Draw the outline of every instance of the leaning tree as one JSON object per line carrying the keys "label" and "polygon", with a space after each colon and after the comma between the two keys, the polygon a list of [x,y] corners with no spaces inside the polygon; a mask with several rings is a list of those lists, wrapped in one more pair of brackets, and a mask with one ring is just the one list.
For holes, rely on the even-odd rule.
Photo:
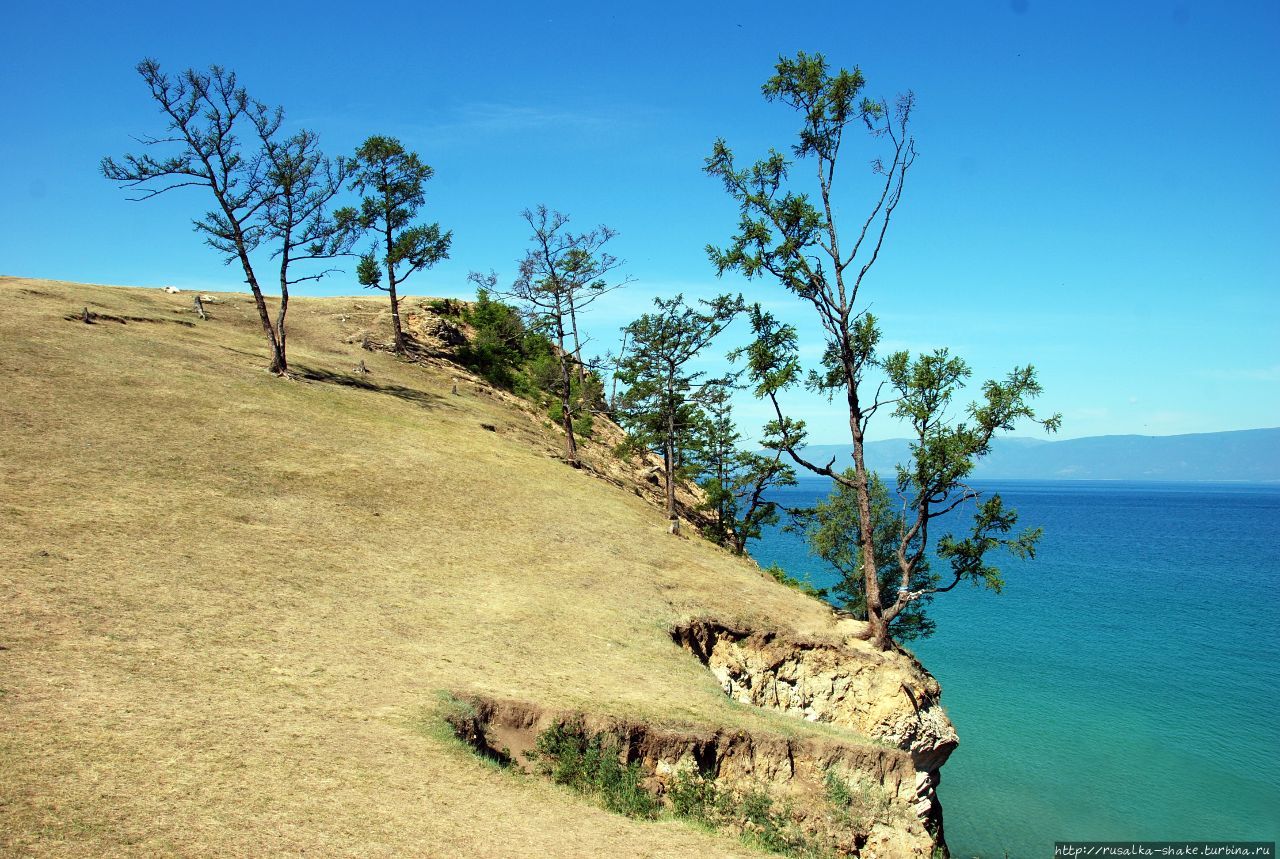
{"label": "leaning tree", "polygon": [[[330,271],[297,276],[294,263],[337,257],[348,251],[356,233],[351,210],[329,211],[350,171],[350,161],[328,159],[320,150],[316,133],[303,129],[282,140],[283,110],[251,99],[233,72],[216,65],[204,73],[190,68],[174,79],[165,74],[155,60],[145,59],[136,67],[168,122],[163,136],[141,138],[144,146],[170,150],[173,154],[158,157],[146,152],[101,160],[103,176],[139,193],[135,200],[145,200],[182,187],[206,187],[216,205],[193,225],[229,265],[238,262],[250,287],[271,352],[271,372],[287,376],[286,321],[290,285],[320,278]],[[280,305],[273,323],[250,255],[265,246],[279,262]]]}
{"label": "leaning tree", "polygon": [[604,224],[584,232],[573,232],[568,215],[541,205],[520,213],[532,231],[528,250],[520,261],[516,280],[508,290],[497,289],[498,277],[493,271],[486,275],[473,272],[469,277],[482,291],[492,291],[516,303],[534,330],[552,339],[558,372],[552,388],[559,401],[560,421],[566,435],[566,462],[575,467],[580,466],[573,419],[592,398],[587,389],[590,377],[581,351],[586,342],[580,332],[578,317],[599,298],[630,283],[632,278],[619,276],[618,270],[624,263],[605,248],[618,234]]}
{"label": "leaning tree", "polygon": [[[756,337],[746,353],[757,395],[770,401],[775,416],[765,428],[765,442],[808,470],[830,478],[840,490],[851,491],[868,638],[879,650],[893,647],[889,624],[912,604],[967,580],[999,589],[1003,580],[987,556],[1000,547],[1024,557],[1033,555],[1040,533],[1036,528],[1013,534],[1017,516],[996,494],[984,500],[966,481],[978,459],[989,453],[993,437],[1025,419],[1056,430],[1059,416],[1039,420],[1029,402],[1042,392],[1032,366],[1016,368],[1005,380],[984,382],[980,399],[957,416],[951,404],[971,374],[966,364],[943,349],[913,358],[904,351],[883,355],[878,350],[881,333],[862,289],[878,258],[917,153],[909,127],[915,97],[907,92],[893,104],[861,96],[865,82],[860,70],[831,72],[822,54],[779,58],[775,73],[761,88],[766,100],[785,104],[800,115],[801,127],[789,159],[774,149],[756,163],[741,168],[723,138],[715,143],[705,170],[720,181],[739,207],[739,228],[725,248],[706,248],[716,271],[771,278],[811,308],[826,338],[820,366],[803,374],[794,329],[757,308],[751,316]],[[865,464],[864,449],[869,420],[886,407],[912,428],[911,460],[897,467],[897,522],[891,551],[878,537],[873,482]],[[779,396],[801,382],[831,398],[839,396],[847,407],[853,462],[851,471],[805,457],[806,425],[783,411]],[[863,128],[881,151],[871,164],[880,181],[864,215],[844,226],[836,193],[837,165],[846,130]],[[937,558],[951,567],[950,576],[920,585],[931,542],[930,525],[963,505],[973,506],[973,520],[958,536],[948,532],[932,543]],[[791,169],[806,161],[813,172],[808,190],[796,190]],[[896,596],[881,593],[881,572],[884,565],[896,566]]]}

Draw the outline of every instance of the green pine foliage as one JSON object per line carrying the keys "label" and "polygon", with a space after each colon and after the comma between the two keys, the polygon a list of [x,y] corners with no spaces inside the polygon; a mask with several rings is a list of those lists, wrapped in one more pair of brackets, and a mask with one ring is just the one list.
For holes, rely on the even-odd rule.
{"label": "green pine foliage", "polygon": [[[860,524],[856,491],[846,484],[836,483],[826,501],[819,501],[813,508],[792,510],[793,524],[787,527],[804,535],[811,555],[820,559],[840,575],[840,580],[828,592],[840,606],[860,619],[867,619],[867,608],[862,553],[859,544]],[[908,641],[933,635],[937,624],[926,613],[939,577],[930,572],[927,558],[922,558],[912,571],[911,589],[925,592],[889,621],[889,628],[897,641]],[[887,489],[874,473],[870,478],[870,494],[876,554],[886,559],[896,556],[902,526]],[[902,575],[897,566],[886,563],[878,569],[881,598],[891,604],[897,601]],[[907,549],[913,553],[917,539]]]}
{"label": "green pine foliage", "polygon": [[356,275],[362,287],[388,292],[391,306],[395,351],[404,353],[408,345],[400,319],[398,289],[406,278],[447,258],[452,239],[452,231],[442,231],[438,223],[412,224],[425,202],[425,184],[434,174],[433,169],[422,161],[418,154],[408,150],[395,138],[376,135],[368,138],[355,152],[352,189],[362,195],[359,209],[352,214],[355,224],[371,238],[370,248],[357,260]]}
{"label": "green pine foliage", "polygon": [[524,364],[541,350],[546,351],[545,338],[528,332],[517,311],[508,305],[492,299],[486,290],[480,289],[476,302],[461,312],[461,317],[473,330],[475,334],[457,352],[458,361],[497,387],[512,391]]}
{"label": "green pine foliage", "polygon": [[[558,391],[560,380],[559,360],[550,339],[541,332],[530,329],[517,308],[493,297],[487,289],[480,287],[475,302],[468,305],[448,300],[437,301],[431,308],[440,315],[456,317],[472,328],[472,336],[457,351],[457,361],[497,387],[510,391],[545,408],[550,419],[557,424],[561,423],[563,413]],[[575,433],[590,439],[593,431],[592,409],[600,406],[603,387],[596,373],[586,373],[582,381],[575,373],[571,378],[570,403],[580,404],[573,421]]]}
{"label": "green pine foliage", "polygon": [[795,470],[782,460],[780,451],[764,454],[745,448],[733,419],[731,404],[733,378],[712,381],[703,387],[698,399],[702,420],[696,425],[692,453],[697,464],[698,482],[705,494],[704,509],[715,512],[715,519],[704,531],[705,536],[727,547],[736,554],[745,554],[748,540],[761,536],[763,528],[780,522],[779,505],[766,497],[772,488],[795,485]]}
{"label": "green pine foliage", "polygon": [[690,362],[745,309],[741,296],[724,295],[690,304],[680,294],[671,299],[655,298],[655,312],[644,314],[625,328],[631,347],[614,374],[625,387],[616,409],[621,424],[628,432],[628,439],[621,452],[648,450],[662,456],[668,515],[675,516],[674,487],[680,480],[696,477],[699,472],[696,456],[699,434],[705,430],[706,415],[699,401],[698,390],[706,372],[689,369]]}

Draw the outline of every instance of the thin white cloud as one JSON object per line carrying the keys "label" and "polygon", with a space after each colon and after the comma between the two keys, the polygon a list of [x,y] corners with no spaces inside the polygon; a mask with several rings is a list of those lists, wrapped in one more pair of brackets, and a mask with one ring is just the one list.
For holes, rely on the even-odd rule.
{"label": "thin white cloud", "polygon": [[445,128],[453,127],[496,134],[508,134],[537,129],[572,127],[578,128],[606,126],[616,123],[618,117],[599,112],[585,112],[496,103],[473,103],[463,107],[457,120]]}

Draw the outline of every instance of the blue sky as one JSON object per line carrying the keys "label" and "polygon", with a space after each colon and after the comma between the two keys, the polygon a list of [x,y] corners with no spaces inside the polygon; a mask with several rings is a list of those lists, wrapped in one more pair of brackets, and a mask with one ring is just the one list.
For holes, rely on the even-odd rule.
{"label": "blue sky", "polygon": [[[702,247],[728,239],[737,215],[719,185],[700,171],[714,139],[722,135],[744,160],[790,144],[797,124],[786,107],[764,103],[758,90],[779,54],[819,50],[835,65],[861,66],[873,96],[915,90],[919,157],[880,262],[866,289],[890,345],[920,350],[948,344],[983,378],[1034,362],[1048,391],[1041,404],[1066,416],[1062,437],[1117,433],[1165,434],[1280,426],[1280,3],[1061,2],[710,4],[691,10],[675,4],[383,4],[356,12],[350,4],[309,3],[299,12],[277,4],[78,4],[18,2],[8,4],[0,73],[6,132],[0,140],[0,273],[95,282],[235,290],[244,286],[191,232],[190,219],[207,205],[196,190],[136,204],[97,174],[100,157],[136,149],[131,137],[160,131],[158,116],[132,66],[150,54],[172,71],[217,62],[236,69],[254,97],[285,105],[290,123],[318,130],[328,150],[345,154],[372,132],[398,136],[436,168],[424,214],[455,232],[452,259],[410,282],[413,294],[467,296],[466,272],[493,268],[508,280],[527,239],[518,211],[541,202],[569,213],[580,227],[603,222],[621,231],[614,248],[638,283],[595,312],[590,327],[601,352],[654,295],[742,290],[801,327],[803,343],[816,353],[817,333],[803,306],[770,284],[715,279]],[[841,213],[852,220],[867,202],[869,147],[859,139],[843,153]],[[791,406],[812,425],[814,442],[847,441],[846,418],[817,398],[797,394]],[[303,294],[358,293],[349,273],[330,278]],[[753,432],[763,413],[745,396],[738,411],[744,429]],[[880,439],[902,434],[887,421],[870,433]]]}

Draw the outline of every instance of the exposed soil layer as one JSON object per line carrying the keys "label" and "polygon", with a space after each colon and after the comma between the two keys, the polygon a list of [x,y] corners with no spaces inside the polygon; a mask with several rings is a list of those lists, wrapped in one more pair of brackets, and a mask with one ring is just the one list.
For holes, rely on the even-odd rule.
{"label": "exposed soil layer", "polygon": [[905,652],[879,652],[853,634],[842,640],[820,640],[789,635],[777,630],[750,630],[702,617],[673,627],[671,637],[708,667],[727,695],[740,702],[850,729],[907,752],[918,775],[919,788],[914,811],[942,841],[942,811],[935,789],[940,780],[940,769],[959,742],[956,731],[940,705],[941,687],[919,662]]}
{"label": "exposed soil layer", "polygon": [[[679,771],[694,771],[726,790],[764,790],[791,818],[836,855],[871,857],[932,856],[938,843],[927,818],[918,814],[922,794],[933,791],[927,775],[917,770],[908,752],[880,745],[823,737],[794,737],[743,731],[659,726],[578,712],[548,710],[531,703],[463,695],[463,706],[447,717],[457,735],[482,755],[530,773],[538,737],[556,727],[579,726],[590,736],[603,736],[609,746],[616,746],[621,762],[641,766],[644,788],[662,798]],[[872,790],[883,806],[880,818],[865,826],[851,826],[826,799],[828,774]]]}

